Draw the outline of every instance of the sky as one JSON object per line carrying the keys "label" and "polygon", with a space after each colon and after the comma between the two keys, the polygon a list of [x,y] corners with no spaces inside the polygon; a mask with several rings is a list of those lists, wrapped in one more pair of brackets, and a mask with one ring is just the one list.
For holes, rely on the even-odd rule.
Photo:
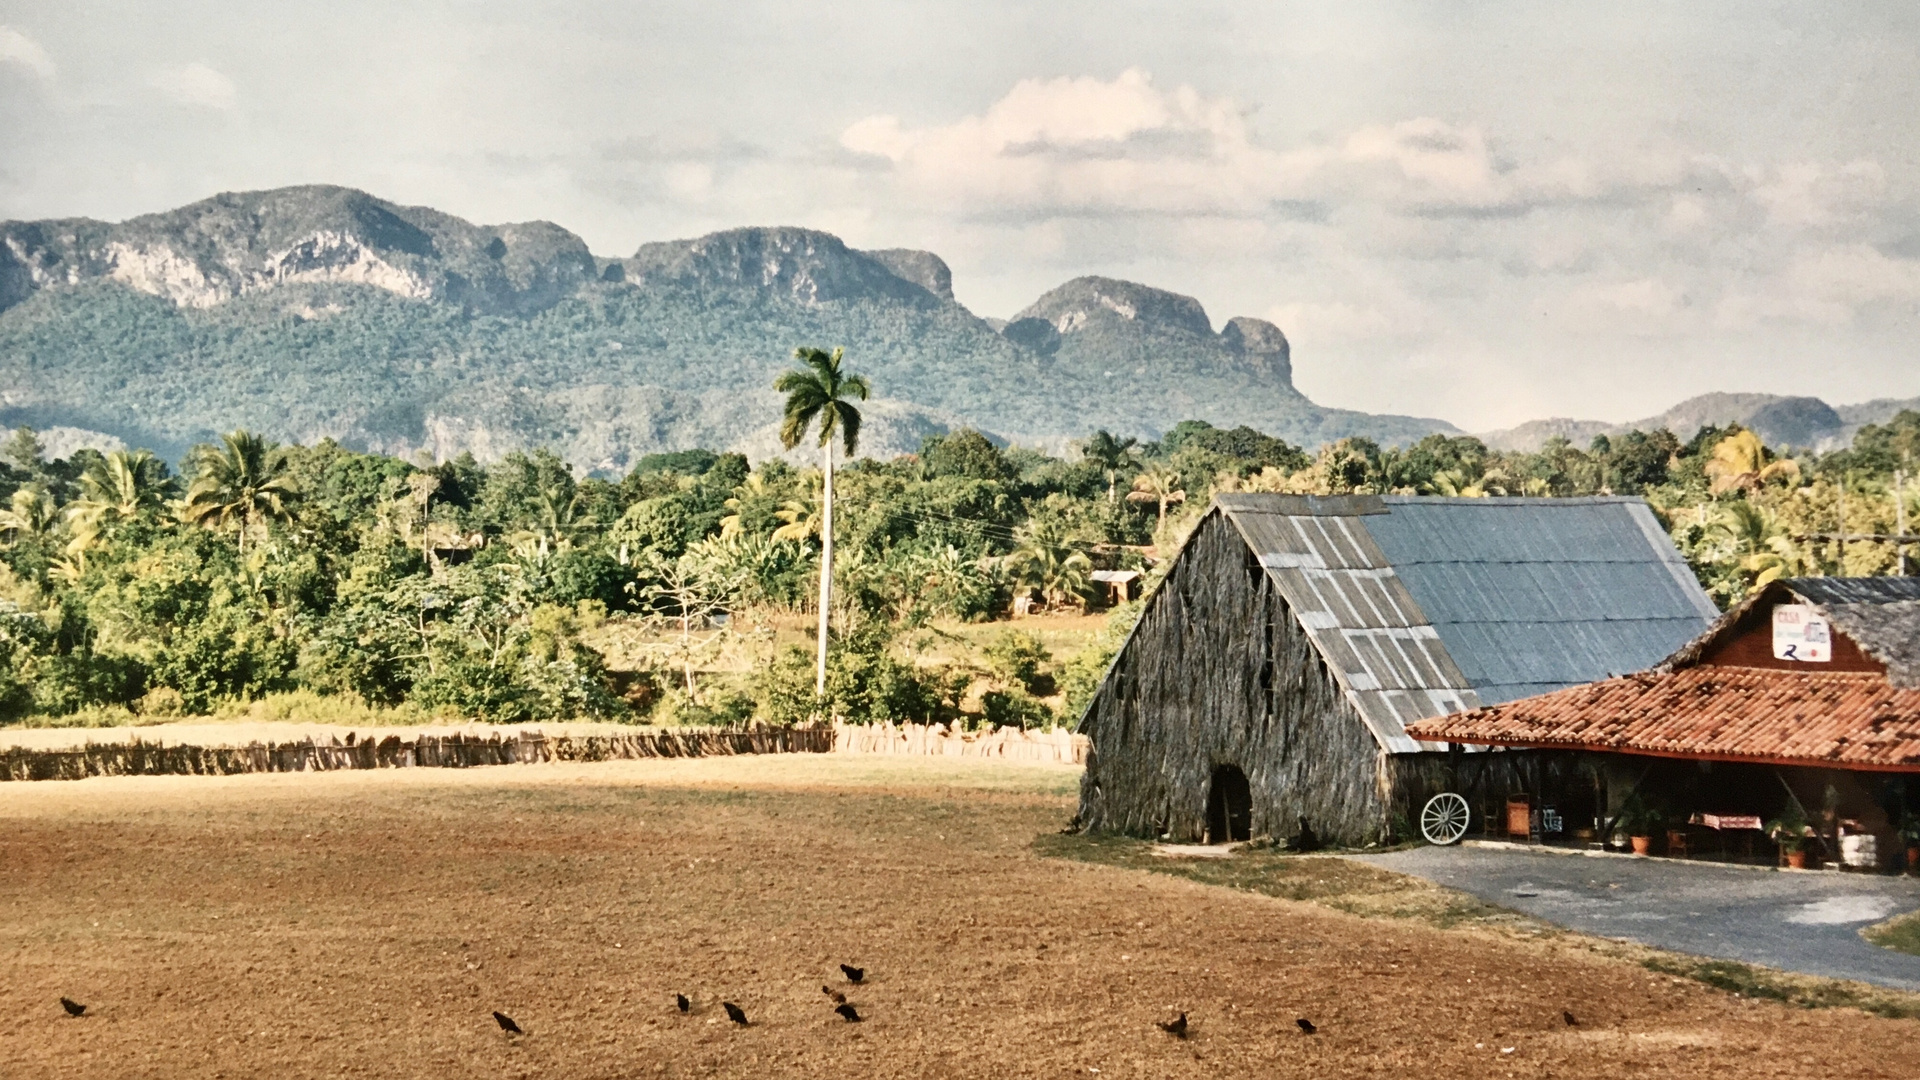
{"label": "sky", "polygon": [[0,220],[76,216],[118,220],[229,191],[325,181],[489,224],[545,218],[580,234],[599,255],[741,225],[800,225],[832,231],[854,246],[927,248],[951,264],[957,297],[980,315],[1008,317],[1071,276],[1100,273],[1194,295],[1219,327],[1236,314],[1272,319],[1291,338],[1297,385],[1323,405],[1441,417],[1476,431],[1553,415],[1628,422],[1709,390],[1812,394],[1836,404],[1920,394],[1920,6],[1906,4],[1207,3],[1078,2],[600,3],[0,1]]}

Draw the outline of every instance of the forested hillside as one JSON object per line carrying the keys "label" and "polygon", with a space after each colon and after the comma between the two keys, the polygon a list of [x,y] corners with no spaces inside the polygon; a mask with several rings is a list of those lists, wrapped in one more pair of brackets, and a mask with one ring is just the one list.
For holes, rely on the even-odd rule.
{"label": "forested hillside", "polygon": [[631,258],[596,258],[577,237],[548,222],[479,227],[426,208],[398,206],[347,188],[309,187],[219,196],[178,210],[117,224],[78,220],[0,224],[0,423],[88,428],[177,457],[187,446],[239,426],[302,442],[330,437],[356,448],[494,460],[514,449],[551,448],[575,465],[619,475],[643,454],[702,445],[768,451],[769,381],[798,344],[843,348],[880,390],[869,444],[876,453],[911,451],[926,433],[966,425],[1019,441],[1060,443],[1094,425],[1151,437],[1192,416],[1226,426],[1247,423],[1307,446],[1351,434],[1399,444],[1451,427],[1442,422],[1323,409],[1294,390],[1285,335],[1266,322],[1235,318],[1218,334],[1198,301],[1133,283],[1081,278],[1048,294],[1001,332],[954,301],[948,267],[931,252],[858,252],[828,234],[792,228],[737,229],[693,240],[643,245]]}

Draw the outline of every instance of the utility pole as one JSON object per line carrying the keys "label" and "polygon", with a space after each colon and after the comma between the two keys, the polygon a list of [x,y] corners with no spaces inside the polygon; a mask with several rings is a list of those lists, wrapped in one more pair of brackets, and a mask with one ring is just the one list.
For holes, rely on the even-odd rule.
{"label": "utility pole", "polygon": [[[1904,469],[1895,469],[1896,533],[1902,537],[1907,536],[1907,521],[1904,488],[1906,474]],[[1907,566],[1906,545],[1904,540],[1896,543],[1898,576],[1907,576],[1908,571]],[[1910,460],[1910,450],[1905,456]]]}
{"label": "utility pole", "polygon": [[1846,571],[1845,563],[1846,549],[1846,487],[1851,474],[1843,473],[1838,489],[1838,574],[1845,577]]}

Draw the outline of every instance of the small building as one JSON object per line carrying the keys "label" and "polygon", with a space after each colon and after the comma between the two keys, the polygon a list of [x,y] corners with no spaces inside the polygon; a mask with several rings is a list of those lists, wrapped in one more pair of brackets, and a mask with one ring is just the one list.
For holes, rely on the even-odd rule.
{"label": "small building", "polygon": [[1092,582],[1106,586],[1108,605],[1115,606],[1134,599],[1141,576],[1137,570],[1125,569],[1121,570],[1096,570],[1090,576]]}
{"label": "small building", "polygon": [[[1411,725],[1414,737],[1582,756],[1598,785],[1603,831],[1632,802],[1656,808],[1666,818],[1658,840],[1690,850],[1707,842],[1725,850],[1728,821],[1750,848],[1761,823],[1779,816],[1792,804],[1813,827],[1824,859],[1889,866],[1900,850],[1894,832],[1905,813],[1920,813],[1920,725],[1920,577],[1788,579],[1759,590],[1700,635],[1650,670]],[[1567,791],[1516,790],[1533,800],[1565,800]],[[1846,843],[1847,834],[1874,839]]]}
{"label": "small building", "polygon": [[[1186,840],[1313,835],[1357,845],[1391,834],[1406,836],[1427,794],[1453,785],[1461,750],[1408,735],[1407,723],[1526,697],[1646,667],[1700,634],[1718,614],[1645,502],[1635,498],[1527,499],[1520,498],[1320,497],[1238,493],[1219,496],[1180,550],[1080,720],[1092,746],[1082,784],[1080,818],[1087,829]],[[1489,790],[1517,783],[1531,766],[1526,754],[1478,753],[1480,783]]]}

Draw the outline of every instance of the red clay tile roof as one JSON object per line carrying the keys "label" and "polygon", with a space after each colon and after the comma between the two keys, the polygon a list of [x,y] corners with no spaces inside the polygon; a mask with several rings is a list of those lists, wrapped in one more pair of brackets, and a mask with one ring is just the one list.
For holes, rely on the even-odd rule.
{"label": "red clay tile roof", "polygon": [[1424,741],[1581,749],[1712,760],[1829,766],[1856,769],[1920,772],[1920,690],[1897,689],[1878,673],[1781,671],[1708,665],[1667,672],[1625,676],[1408,725],[1409,735]]}

